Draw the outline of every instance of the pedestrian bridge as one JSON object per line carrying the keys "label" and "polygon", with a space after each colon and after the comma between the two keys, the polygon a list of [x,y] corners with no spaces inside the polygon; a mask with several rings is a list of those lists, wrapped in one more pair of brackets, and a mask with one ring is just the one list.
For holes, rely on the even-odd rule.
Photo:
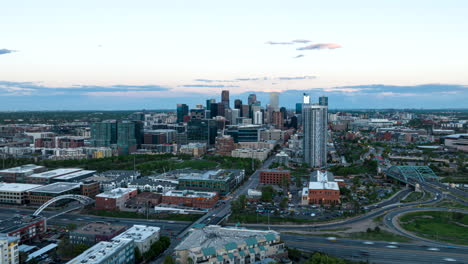
{"label": "pedestrian bridge", "polygon": [[93,199],[86,196],[80,195],[75,195],[69,194],[67,195],[63,195],[55,197],[45,203],[40,207],[33,213],[34,216],[38,216],[42,211],[50,205],[58,201],[68,199],[76,200],[77,201],[84,205],[88,205],[89,204],[94,203],[94,201]]}
{"label": "pedestrian bridge", "polygon": [[406,184],[415,185],[415,183],[427,182],[428,181],[438,181],[439,178],[430,167],[426,166],[391,166],[386,172],[387,177],[389,177],[404,183]]}

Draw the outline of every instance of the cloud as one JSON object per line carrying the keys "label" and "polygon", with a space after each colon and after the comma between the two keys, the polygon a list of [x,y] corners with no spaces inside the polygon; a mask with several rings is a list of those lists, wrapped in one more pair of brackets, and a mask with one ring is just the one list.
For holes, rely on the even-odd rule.
{"label": "cloud", "polygon": [[292,41],[294,43],[308,43],[312,42],[309,40],[301,39],[297,39]]}
{"label": "cloud", "polygon": [[316,43],[318,44],[313,44],[303,47],[298,48],[295,50],[309,50],[326,49],[333,49],[342,48],[342,46],[338,44],[334,43]]}
{"label": "cloud", "polygon": [[279,77],[276,79],[281,80],[301,80],[310,79],[314,79],[317,77],[315,76],[296,76],[298,77],[294,76],[296,77]]}
{"label": "cloud", "polygon": [[[108,86],[88,85],[74,85],[66,87],[55,87],[42,85],[41,83],[29,82],[20,82],[0,81],[0,95],[27,95],[48,96],[56,94],[81,95],[93,92],[139,92],[143,91],[148,92],[159,92],[172,90],[169,88],[156,85],[112,85]],[[2,91],[6,93],[1,94]]]}
{"label": "cloud", "polygon": [[295,58],[300,58],[305,56],[303,54],[299,54],[299,55],[292,57]]}
{"label": "cloud", "polygon": [[0,55],[12,53],[17,51],[6,49],[0,49]]}
{"label": "cloud", "polygon": [[192,88],[228,88],[235,87],[239,87],[241,86],[229,85],[216,85],[198,84],[191,84],[189,85],[179,85],[179,87]]}
{"label": "cloud", "polygon": [[194,79],[194,81],[203,82],[209,83],[216,82],[237,82],[237,80],[218,80],[202,79]]}
{"label": "cloud", "polygon": [[260,78],[238,78],[234,80],[238,81],[256,81],[262,79]]}
{"label": "cloud", "polygon": [[468,93],[468,85],[439,84],[426,84],[410,86],[385,85],[381,84],[372,84],[368,85],[346,86],[336,87],[336,89],[358,89],[363,92],[368,93],[378,93],[380,94],[385,93],[389,94],[392,93],[393,95],[398,94],[411,94],[415,95],[428,94],[432,94],[436,93],[443,94]]}
{"label": "cloud", "polygon": [[274,45],[291,45],[294,43],[290,42],[280,42],[269,41],[265,42],[265,44]]}

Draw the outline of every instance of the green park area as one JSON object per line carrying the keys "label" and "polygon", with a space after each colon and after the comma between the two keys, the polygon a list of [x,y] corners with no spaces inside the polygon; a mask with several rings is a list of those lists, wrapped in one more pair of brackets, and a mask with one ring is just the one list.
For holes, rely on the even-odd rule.
{"label": "green park area", "polygon": [[441,241],[451,243],[468,245],[468,214],[456,212],[436,211],[430,211],[426,212],[417,212],[406,214],[399,219],[402,227],[407,230],[414,233],[419,236],[433,240]]}

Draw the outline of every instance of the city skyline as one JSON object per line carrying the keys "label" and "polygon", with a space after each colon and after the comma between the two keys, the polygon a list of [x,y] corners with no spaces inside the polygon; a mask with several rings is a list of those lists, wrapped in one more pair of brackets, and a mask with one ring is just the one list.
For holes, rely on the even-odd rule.
{"label": "city skyline", "polygon": [[12,2],[4,4],[5,15],[0,18],[0,23],[7,28],[0,49],[0,110],[78,110],[161,109],[174,109],[177,103],[184,102],[192,106],[201,98],[217,97],[221,90],[229,90],[232,98],[247,99],[248,94],[257,93],[260,97],[267,92],[280,92],[281,104],[291,109],[300,100],[302,92],[327,96],[334,102],[329,108],[464,108],[468,99],[468,52],[463,48],[468,42],[468,38],[461,33],[468,24],[468,20],[465,15],[468,3],[461,1],[402,1],[382,2],[368,1],[327,3],[310,1],[300,1],[294,5],[270,1],[223,3],[213,1],[172,3],[156,1],[144,1],[137,5],[131,3],[103,1],[96,3],[87,0],[72,5],[50,0],[39,3],[32,1],[28,4]]}

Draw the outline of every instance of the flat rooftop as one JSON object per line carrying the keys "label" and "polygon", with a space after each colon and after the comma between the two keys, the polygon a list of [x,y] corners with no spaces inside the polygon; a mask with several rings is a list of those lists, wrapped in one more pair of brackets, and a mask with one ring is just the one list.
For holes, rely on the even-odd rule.
{"label": "flat rooftop", "polygon": [[188,250],[192,249],[196,251],[202,251],[198,253],[206,255],[213,255],[209,253],[215,253],[219,250],[221,251],[230,250],[236,248],[247,247],[255,245],[261,242],[280,240],[279,233],[272,230],[254,230],[234,228],[228,228],[210,225],[201,229],[192,229],[188,236],[178,245],[176,246],[175,250]]}
{"label": "flat rooftop", "polygon": [[78,178],[85,175],[92,174],[96,173],[96,171],[92,170],[83,170],[79,171],[64,175],[56,177],[53,179],[60,180],[68,180],[76,178]]}
{"label": "flat rooftop", "polygon": [[290,173],[290,171],[289,170],[281,169],[262,169],[261,172],[264,171],[262,172],[267,172],[282,173]]}
{"label": "flat rooftop", "polygon": [[215,192],[203,192],[188,190],[170,190],[163,195],[165,196],[180,197],[199,198],[211,198],[216,196],[218,194]]}
{"label": "flat rooftop", "polygon": [[111,254],[111,252],[121,251],[129,244],[134,244],[133,240],[129,239],[120,239],[118,240],[113,240],[109,242],[105,241],[100,242],[92,247],[88,249],[78,256],[66,263],[68,264],[96,264],[103,263]]}
{"label": "flat rooftop", "polygon": [[87,234],[97,235],[102,234],[106,235],[109,234],[114,234],[122,230],[125,230],[126,226],[124,225],[116,225],[101,223],[90,223],[77,229],[71,232],[74,232],[72,233]]}
{"label": "flat rooftop", "polygon": [[44,166],[41,166],[33,164],[26,164],[28,165],[24,165],[7,169],[1,170],[0,169],[0,173],[24,173],[31,172],[36,169],[44,168]]}
{"label": "flat rooftop", "polygon": [[137,190],[136,188],[117,188],[112,190],[96,195],[96,197],[111,198],[117,198],[127,193]]}
{"label": "flat rooftop", "polygon": [[83,169],[75,168],[64,168],[62,169],[57,169],[40,173],[33,174],[28,177],[43,178],[53,178],[64,175],[80,171]]}
{"label": "flat rooftop", "polygon": [[146,240],[147,238],[152,236],[156,233],[159,234],[160,230],[160,228],[158,227],[142,225],[133,225],[133,226],[124,232],[117,236],[112,239],[132,239],[136,242],[142,242]]}
{"label": "flat rooftop", "polygon": [[193,179],[212,180],[224,180],[228,179],[233,172],[231,171],[225,170],[219,169],[221,170],[198,171],[195,171],[184,174],[181,174],[178,179]]}
{"label": "flat rooftop", "polygon": [[59,183],[54,183],[43,186],[33,189],[34,194],[35,193],[48,193],[59,194],[65,192],[70,191],[77,188],[80,188],[81,183],[73,183],[61,182]]}
{"label": "flat rooftop", "polygon": [[40,187],[44,185],[31,184],[13,183],[0,183],[0,192],[23,192],[39,187]]}
{"label": "flat rooftop", "polygon": [[0,220],[0,233],[9,233],[14,231],[25,226],[38,222],[42,220],[45,220],[45,218],[41,216],[15,216],[6,219]]}

